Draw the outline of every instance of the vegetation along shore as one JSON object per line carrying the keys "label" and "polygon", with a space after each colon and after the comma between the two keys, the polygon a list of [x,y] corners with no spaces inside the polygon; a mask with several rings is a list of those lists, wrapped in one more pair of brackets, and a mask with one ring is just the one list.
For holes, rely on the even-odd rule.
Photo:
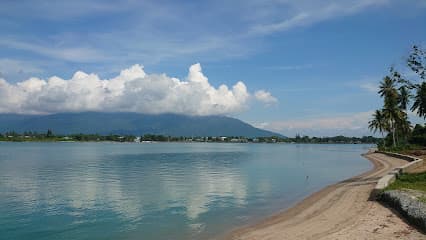
{"label": "vegetation along shore", "polygon": [[110,141],[117,142],[212,142],[235,143],[292,143],[327,144],[378,144],[382,139],[373,136],[353,137],[338,136],[330,137],[321,137],[297,136],[292,138],[288,138],[276,136],[268,137],[255,137],[251,138],[242,136],[177,136],[174,136],[147,134],[141,136],[127,135],[121,135],[113,134],[109,135],[89,134],[81,134],[59,135],[54,134],[50,129],[46,133],[28,132],[19,133],[15,132],[10,132],[0,133],[0,141],[25,142],[35,141],[38,142],[51,142],[64,141],[85,142],[89,141],[94,142]]}

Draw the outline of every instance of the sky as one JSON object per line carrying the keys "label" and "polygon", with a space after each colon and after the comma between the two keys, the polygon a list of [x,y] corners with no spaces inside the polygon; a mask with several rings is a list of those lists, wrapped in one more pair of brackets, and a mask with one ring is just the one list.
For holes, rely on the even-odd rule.
{"label": "sky", "polygon": [[[109,112],[121,111],[147,113],[173,113],[195,115],[224,115],[238,118],[255,126],[292,136],[296,134],[322,136],[342,135],[351,136],[371,135],[367,127],[373,111],[381,107],[382,101],[377,94],[377,85],[393,66],[408,78],[416,78],[404,65],[412,44],[426,46],[426,0],[311,0],[179,1],[93,0],[56,1],[38,0],[28,1],[0,0],[0,113],[45,114],[60,112],[102,111]],[[413,122],[420,121],[411,114]]]}

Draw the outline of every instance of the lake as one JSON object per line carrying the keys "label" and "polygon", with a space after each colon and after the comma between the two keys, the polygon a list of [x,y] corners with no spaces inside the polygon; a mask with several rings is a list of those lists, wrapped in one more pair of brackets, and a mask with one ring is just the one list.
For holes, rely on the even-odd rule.
{"label": "lake", "polygon": [[0,142],[0,239],[171,239],[175,240],[217,238],[236,227],[252,223],[294,204],[310,194],[324,187],[371,169],[373,164],[361,157],[372,145],[319,145],[277,144],[182,143],[18,143]]}

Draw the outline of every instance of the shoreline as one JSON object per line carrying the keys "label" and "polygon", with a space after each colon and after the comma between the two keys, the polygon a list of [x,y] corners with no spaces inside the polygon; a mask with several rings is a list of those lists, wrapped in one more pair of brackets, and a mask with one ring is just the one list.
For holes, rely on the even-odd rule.
{"label": "shoreline", "polygon": [[[390,210],[384,207],[377,202],[371,200],[372,191],[378,179],[395,167],[403,165],[406,161],[374,153],[369,152],[361,155],[373,164],[372,169],[350,178],[328,186],[312,194],[288,208],[280,211],[275,214],[257,222],[252,225],[248,225],[236,228],[224,234],[222,239],[229,240],[258,239],[359,239],[393,239],[391,235],[394,234],[396,239],[400,238],[400,232],[406,237],[412,233],[413,237],[408,239],[421,239],[422,234],[405,223],[404,220],[394,221],[398,217]],[[373,223],[375,219],[363,218],[376,211],[384,216],[378,221],[387,221],[389,217],[396,226],[386,230],[392,230],[382,234],[376,229],[382,230],[379,226],[389,226],[384,223],[368,232],[367,228],[375,227],[369,222]],[[366,232],[363,238],[357,232]],[[399,232],[398,229],[404,229]]]}

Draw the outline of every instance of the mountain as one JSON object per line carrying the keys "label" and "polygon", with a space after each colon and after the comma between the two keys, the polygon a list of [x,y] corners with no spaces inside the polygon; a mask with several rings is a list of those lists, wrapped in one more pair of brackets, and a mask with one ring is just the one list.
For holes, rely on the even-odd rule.
{"label": "mountain", "polygon": [[159,114],[155,115],[134,113],[112,113],[90,112],[83,112],[81,113],[61,113],[46,115],[0,114],[0,132],[14,131],[20,133],[27,131],[46,132],[49,128],[56,134],[72,134],[81,133],[86,134],[95,133],[103,135],[113,134],[128,135],[159,134],[174,136],[238,136],[255,137],[280,136],[280,134],[256,128],[240,120],[234,118],[222,116],[191,116],[172,114]]}

